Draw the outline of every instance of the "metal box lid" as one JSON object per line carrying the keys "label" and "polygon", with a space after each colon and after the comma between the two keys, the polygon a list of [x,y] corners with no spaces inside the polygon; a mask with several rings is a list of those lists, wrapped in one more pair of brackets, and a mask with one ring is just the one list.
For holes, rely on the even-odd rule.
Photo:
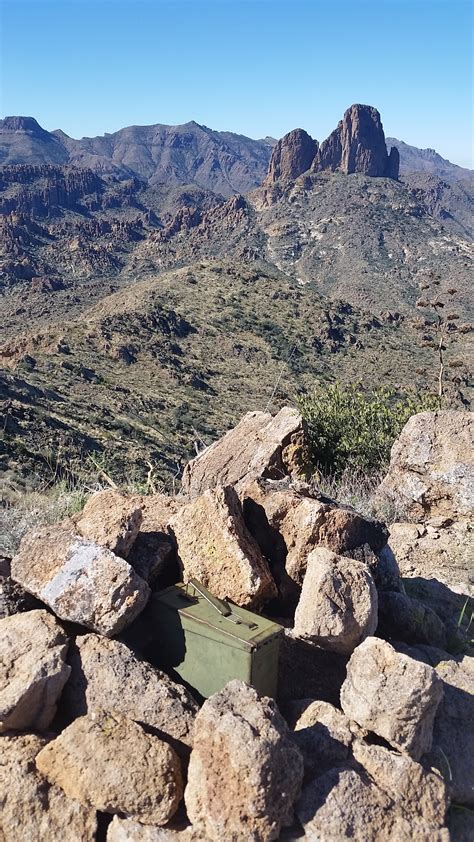
{"label": "metal box lid", "polygon": [[211,594],[196,580],[191,580],[186,584],[174,585],[154,595],[153,601],[179,614],[183,625],[195,633],[204,637],[221,640],[227,644],[247,651],[251,651],[263,645],[276,636],[281,634],[283,630],[279,624],[227,601],[218,599]]}

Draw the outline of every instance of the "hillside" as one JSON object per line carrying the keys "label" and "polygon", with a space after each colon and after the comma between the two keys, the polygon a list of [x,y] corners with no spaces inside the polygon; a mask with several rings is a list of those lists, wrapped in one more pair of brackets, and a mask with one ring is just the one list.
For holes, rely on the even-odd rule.
{"label": "hillside", "polygon": [[0,165],[17,164],[68,164],[91,170],[102,175],[113,175],[125,178],[136,176],[152,185],[196,184],[226,197],[236,192],[247,192],[260,184],[264,177],[272,149],[272,139],[256,140],[228,132],[216,132],[193,121],[181,126],[131,126],[100,137],[74,140],[60,130],[50,133],[43,130],[33,118],[9,117],[0,122]]}
{"label": "hillside", "polygon": [[320,145],[299,129],[278,142],[263,186],[227,199],[195,184],[151,184],[136,176],[119,177],[68,164],[11,165],[0,168],[0,312],[2,323],[0,393],[3,409],[0,473],[5,489],[45,471],[86,469],[91,452],[116,475],[145,477],[151,460],[159,478],[167,484],[201,439],[209,441],[248,409],[294,400],[318,379],[433,389],[436,382],[437,356],[428,327],[433,315],[415,305],[426,285],[435,283],[440,294],[455,288],[446,359],[447,396],[452,405],[465,406],[470,399],[472,245],[456,228],[435,217],[425,192],[394,178],[366,174],[389,166],[380,114],[367,106],[353,106],[327,141]]}

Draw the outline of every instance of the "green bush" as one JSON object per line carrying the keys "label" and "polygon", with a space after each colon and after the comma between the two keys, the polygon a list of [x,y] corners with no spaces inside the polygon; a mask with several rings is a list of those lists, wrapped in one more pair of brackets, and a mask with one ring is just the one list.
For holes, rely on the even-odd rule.
{"label": "green bush", "polygon": [[416,393],[399,394],[393,389],[383,387],[367,392],[359,385],[346,385],[336,384],[318,384],[310,394],[298,397],[299,406],[308,428],[310,463],[324,474],[339,476],[348,469],[367,475],[371,475],[384,469],[389,462],[391,446],[407,421],[412,415],[425,410],[438,408],[436,396]]}

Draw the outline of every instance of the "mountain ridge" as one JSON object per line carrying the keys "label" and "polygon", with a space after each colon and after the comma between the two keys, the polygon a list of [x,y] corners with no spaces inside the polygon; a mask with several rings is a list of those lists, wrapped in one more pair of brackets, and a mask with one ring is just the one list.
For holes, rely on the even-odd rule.
{"label": "mountain ridge", "polygon": [[[72,138],[60,129],[48,132],[32,117],[5,117],[0,123],[0,165],[29,163],[74,164],[94,169],[104,173],[109,169],[112,174],[128,176],[132,174],[143,177],[143,173],[132,168],[122,160],[118,163],[103,155],[95,154],[95,160],[86,158],[91,146],[99,149],[132,131],[148,134],[154,131],[172,134],[184,129],[184,134],[189,133],[190,128],[206,134],[216,143],[220,140],[223,145],[232,144],[235,155],[239,144],[247,151],[241,172],[237,174],[232,191],[225,176],[220,179],[213,178],[212,185],[206,182],[206,174],[202,172],[200,186],[211,189],[221,186],[226,199],[233,192],[247,192],[262,183],[265,178],[273,147],[278,143],[273,138],[253,139],[238,133],[213,130],[194,121],[176,125],[156,124],[127,126],[114,132],[92,137]],[[474,171],[450,162],[434,150],[418,148],[392,137],[386,137],[387,151],[394,145],[400,150],[400,174],[422,171],[455,180],[474,180]],[[33,150],[26,144],[21,144],[17,134],[26,128],[45,144],[44,148]],[[180,178],[179,183],[189,183],[190,168]],[[4,137],[7,132],[14,132],[15,138]],[[155,172],[151,177],[157,180]]]}

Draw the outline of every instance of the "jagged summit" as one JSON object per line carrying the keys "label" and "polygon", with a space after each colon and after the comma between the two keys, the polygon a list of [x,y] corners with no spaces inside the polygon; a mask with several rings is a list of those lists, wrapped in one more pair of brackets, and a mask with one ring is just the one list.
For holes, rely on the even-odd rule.
{"label": "jagged summit", "polygon": [[383,177],[398,178],[399,160],[398,151],[394,146],[388,155],[380,114],[375,107],[355,103],[347,110],[337,127],[321,145],[313,165],[314,171],[339,170],[346,174],[357,172],[374,177]]}
{"label": "jagged summit", "polygon": [[274,148],[270,162],[266,182],[271,183],[281,179],[286,180],[293,180],[309,169],[318,150],[318,142],[311,137],[305,130],[298,128],[291,131],[278,141]]}
{"label": "jagged summit", "polygon": [[320,145],[302,129],[295,129],[283,137],[274,148],[266,180],[267,184],[280,180],[293,180],[309,169],[315,172],[326,171],[338,171],[348,174],[357,172],[374,177],[389,177],[398,180],[399,168],[399,152],[394,146],[388,155],[380,113],[374,107],[355,103],[346,111],[342,120],[328,138]]}

